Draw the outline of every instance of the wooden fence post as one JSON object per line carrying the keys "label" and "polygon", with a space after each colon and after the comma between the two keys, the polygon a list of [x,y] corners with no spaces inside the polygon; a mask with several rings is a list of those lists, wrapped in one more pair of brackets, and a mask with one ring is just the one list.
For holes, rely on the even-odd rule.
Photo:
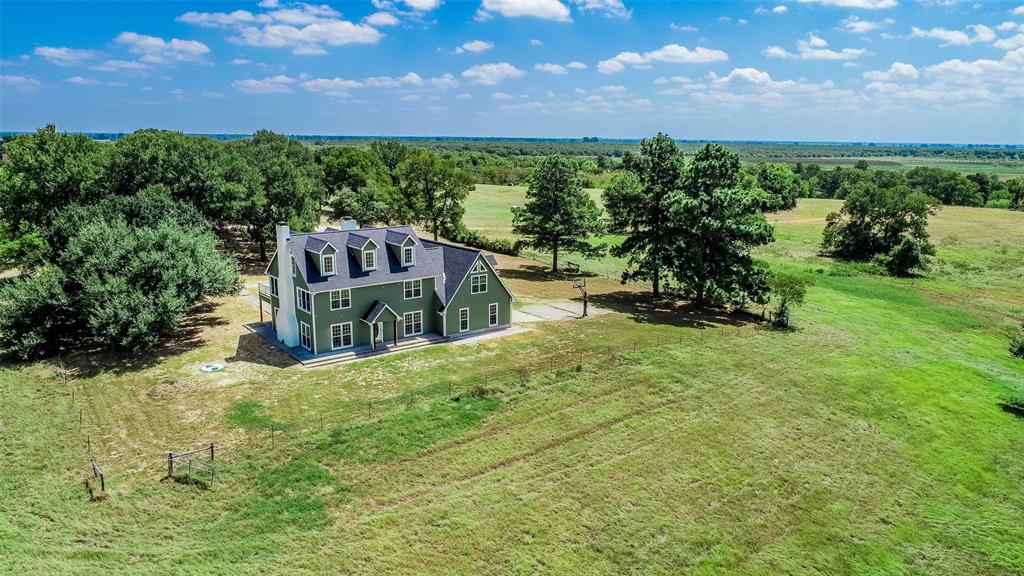
{"label": "wooden fence post", "polygon": [[168,478],[172,478],[173,476],[173,452],[168,452]]}

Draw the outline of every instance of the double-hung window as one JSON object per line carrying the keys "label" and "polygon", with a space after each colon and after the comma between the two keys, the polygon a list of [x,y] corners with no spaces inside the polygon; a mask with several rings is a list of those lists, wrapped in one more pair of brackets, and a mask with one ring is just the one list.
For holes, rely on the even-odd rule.
{"label": "double-hung window", "polygon": [[402,248],[402,265],[407,267],[414,265],[415,261],[415,255],[414,246],[406,246]]}
{"label": "double-hung window", "polygon": [[422,295],[422,279],[417,279],[415,280],[406,281],[403,283],[404,291],[404,299],[408,300],[409,299],[420,298]]}
{"label": "double-hung window", "polygon": [[272,296],[278,296],[278,279],[275,277],[270,277],[270,292]]}
{"label": "double-hung window", "polygon": [[459,332],[465,332],[469,330],[469,308],[463,308],[459,310]]}
{"label": "double-hung window", "polygon": [[296,300],[298,309],[308,313],[311,312],[311,297],[309,292],[301,288],[296,287],[296,292],[297,296]]}
{"label": "double-hung window", "polygon": [[487,293],[487,274],[479,274],[471,276],[471,294]]}
{"label": "double-hung window", "polygon": [[311,331],[308,323],[302,322],[300,324],[300,343],[302,347],[308,350],[312,351]]}
{"label": "double-hung window", "polygon": [[346,289],[342,290],[334,290],[330,292],[330,306],[332,311],[335,310],[346,309],[351,307],[351,303],[350,290]]}
{"label": "double-hung window", "polygon": [[322,275],[326,276],[335,274],[335,265],[334,267],[335,260],[333,255],[323,255],[322,258]]}
{"label": "double-hung window", "polygon": [[348,322],[344,323],[331,325],[331,335],[332,349],[338,349],[351,347],[353,345],[352,334],[352,322]]}
{"label": "double-hung window", "polygon": [[488,318],[489,326],[493,327],[498,324],[498,303],[490,303],[488,310]]}
{"label": "double-hung window", "polygon": [[374,270],[377,268],[376,263],[376,250],[373,249],[363,250],[363,270],[366,271]]}
{"label": "double-hung window", "polygon": [[404,325],[404,336],[410,336],[422,334],[423,330],[422,321],[422,311],[415,311],[413,312],[408,312],[403,315]]}

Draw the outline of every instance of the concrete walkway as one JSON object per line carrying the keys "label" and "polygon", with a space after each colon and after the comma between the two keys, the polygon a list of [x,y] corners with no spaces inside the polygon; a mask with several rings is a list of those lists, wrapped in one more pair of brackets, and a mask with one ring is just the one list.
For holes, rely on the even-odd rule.
{"label": "concrete walkway", "polygon": [[[511,319],[513,324],[563,320],[582,317],[582,302],[566,300],[532,304],[513,310]],[[596,316],[606,314],[608,310],[589,304],[588,309],[588,316]]]}

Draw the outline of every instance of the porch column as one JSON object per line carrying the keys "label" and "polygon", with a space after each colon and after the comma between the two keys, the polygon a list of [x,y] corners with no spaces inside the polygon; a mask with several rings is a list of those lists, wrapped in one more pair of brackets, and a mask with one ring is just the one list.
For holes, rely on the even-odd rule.
{"label": "porch column", "polygon": [[398,332],[397,328],[398,324],[398,320],[396,319],[393,324],[394,326],[394,342],[397,347],[398,341]]}

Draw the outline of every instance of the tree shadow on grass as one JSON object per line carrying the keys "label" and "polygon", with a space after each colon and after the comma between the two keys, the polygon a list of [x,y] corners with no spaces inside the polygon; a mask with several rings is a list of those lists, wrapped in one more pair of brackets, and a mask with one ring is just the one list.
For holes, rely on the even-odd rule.
{"label": "tree shadow on grass", "polygon": [[227,363],[245,362],[279,368],[285,368],[299,364],[296,360],[284,352],[257,333],[248,332],[238,337],[235,355],[225,359]]}
{"label": "tree shadow on grass", "polygon": [[74,350],[70,354],[63,357],[65,368],[78,377],[90,377],[109,372],[119,375],[149,368],[171,357],[199,348],[208,342],[202,335],[208,328],[230,324],[228,320],[216,313],[217,304],[213,302],[204,302],[196,307],[190,312],[181,328],[151,348],[135,351],[112,351],[97,347],[85,347]]}
{"label": "tree shadow on grass", "polygon": [[598,276],[592,272],[582,271],[578,273],[573,273],[562,270],[556,272],[552,272],[549,266],[534,264],[525,264],[512,268],[499,269],[500,277],[505,278],[525,281],[538,282],[550,282],[563,281],[570,282],[574,279],[580,277],[588,278]]}
{"label": "tree shadow on grass", "polygon": [[717,326],[729,326],[736,327],[753,324],[761,324],[761,317],[745,311],[730,311],[722,309],[696,308],[691,303],[667,298],[653,299],[650,294],[624,290],[613,292],[590,295],[590,302],[599,307],[605,308],[628,316],[638,323],[668,325],[685,328],[711,328]]}

